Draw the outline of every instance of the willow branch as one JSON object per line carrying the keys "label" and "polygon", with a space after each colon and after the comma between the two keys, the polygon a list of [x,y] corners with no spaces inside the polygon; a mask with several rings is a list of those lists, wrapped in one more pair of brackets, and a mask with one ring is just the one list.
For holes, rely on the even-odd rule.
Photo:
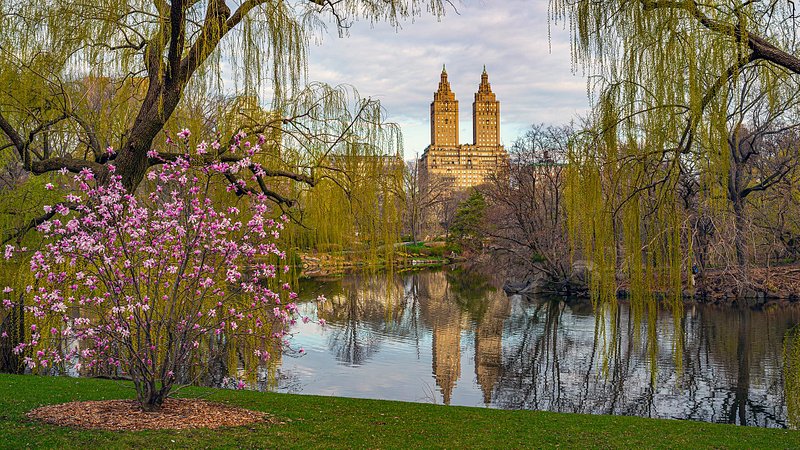
{"label": "willow branch", "polygon": [[703,96],[698,113],[691,115],[689,119],[679,142],[678,149],[680,153],[687,153],[690,149],[694,139],[694,133],[698,121],[703,112],[708,105],[718,93],[721,88],[738,72],[746,65],[755,59],[754,53],[743,57],[726,69],[715,81],[709,88]]}
{"label": "willow branch", "polygon": [[728,35],[739,41],[746,39],[749,47],[753,52],[755,59],[761,59],[771,62],[796,74],[800,74],[800,58],[780,49],[759,35],[744,30],[739,26],[733,25],[710,18],[701,11],[697,3],[693,1],[651,0],[640,0],[642,7],[646,11],[662,8],[683,10],[688,12],[703,26],[712,31]]}
{"label": "willow branch", "polygon": [[168,81],[173,81],[179,77],[179,71],[181,59],[181,55],[185,36],[185,28],[184,23],[185,13],[184,0],[172,0],[170,8],[170,37],[167,57],[167,61],[169,65]]}
{"label": "willow branch", "polygon": [[223,0],[209,0],[205,19],[202,30],[190,49],[187,55],[180,63],[181,77],[186,81],[206,59],[216,47],[222,38],[231,29],[236,26],[252,7],[264,1],[247,1],[237,9],[237,19],[229,18],[230,10]]}
{"label": "willow branch", "polygon": [[88,144],[94,155],[96,160],[100,159],[102,157],[103,153],[101,146],[94,130],[91,125],[82,118],[77,115],[73,114],[73,118],[84,131],[88,139]]}

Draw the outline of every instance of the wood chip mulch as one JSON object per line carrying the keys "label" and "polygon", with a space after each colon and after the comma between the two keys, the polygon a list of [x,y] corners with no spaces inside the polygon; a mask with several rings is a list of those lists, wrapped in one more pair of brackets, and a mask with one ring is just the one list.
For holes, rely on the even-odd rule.
{"label": "wood chip mulch", "polygon": [[115,431],[127,431],[161,429],[215,428],[239,426],[257,423],[281,423],[264,413],[196,399],[167,399],[159,412],[143,412],[137,402],[132,400],[115,400],[75,402],[39,407],[27,413],[29,418],[61,426],[89,429],[99,429]]}

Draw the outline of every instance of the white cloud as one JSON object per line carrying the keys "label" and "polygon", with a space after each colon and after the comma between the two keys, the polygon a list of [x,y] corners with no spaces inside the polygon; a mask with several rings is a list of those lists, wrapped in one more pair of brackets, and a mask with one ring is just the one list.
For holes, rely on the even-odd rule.
{"label": "white cloud", "polygon": [[404,133],[406,158],[411,158],[429,143],[429,104],[437,87],[442,64],[446,64],[451,85],[459,100],[461,142],[468,143],[472,139],[471,111],[472,97],[479,83],[482,67],[485,63],[493,89],[501,103],[501,135],[504,143],[509,146],[519,133],[532,123],[566,123],[588,110],[585,78],[572,72],[569,35],[560,25],[552,25],[548,38],[547,0],[487,1],[467,1],[457,4],[458,14],[451,11],[439,21],[431,17],[421,17],[397,30],[385,24],[355,24],[344,39],[331,34],[324,37],[321,45],[312,45],[309,61],[309,79],[334,84],[353,84],[362,95],[380,99],[390,119],[401,124]]}

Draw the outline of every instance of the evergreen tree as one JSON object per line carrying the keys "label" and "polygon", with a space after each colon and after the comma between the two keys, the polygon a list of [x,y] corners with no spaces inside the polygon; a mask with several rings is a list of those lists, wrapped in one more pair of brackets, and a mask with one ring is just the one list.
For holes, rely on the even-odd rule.
{"label": "evergreen tree", "polygon": [[462,249],[470,251],[477,251],[481,249],[483,236],[482,229],[483,220],[486,209],[486,202],[482,194],[478,191],[474,190],[467,199],[460,203],[456,211],[450,231],[449,238],[450,242],[454,244],[459,245]]}

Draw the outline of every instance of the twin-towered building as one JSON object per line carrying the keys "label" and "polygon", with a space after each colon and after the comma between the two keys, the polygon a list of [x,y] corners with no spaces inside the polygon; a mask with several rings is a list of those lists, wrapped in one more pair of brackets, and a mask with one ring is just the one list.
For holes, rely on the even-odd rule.
{"label": "twin-towered building", "polygon": [[431,115],[431,143],[425,150],[420,160],[420,164],[424,175],[428,177],[446,177],[453,180],[453,188],[464,189],[484,183],[502,167],[508,163],[508,155],[500,141],[500,104],[492,90],[485,67],[481,76],[481,82],[474,96],[473,109],[473,144],[459,144],[459,116],[458,101],[450,86],[445,68],[443,68],[439,85],[430,107]]}

